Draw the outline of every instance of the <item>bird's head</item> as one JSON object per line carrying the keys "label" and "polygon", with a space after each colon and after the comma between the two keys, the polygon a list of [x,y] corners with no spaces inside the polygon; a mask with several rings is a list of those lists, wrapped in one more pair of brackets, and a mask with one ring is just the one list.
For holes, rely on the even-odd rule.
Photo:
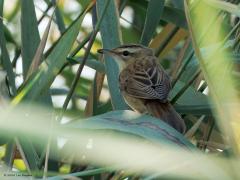
{"label": "bird's head", "polygon": [[117,60],[117,62],[119,65],[120,69],[124,69],[127,66],[132,63],[136,60],[142,57],[148,56],[152,56],[154,55],[153,50],[149,48],[142,45],[136,44],[130,44],[126,45],[123,45],[113,49],[99,49],[98,52],[99,53],[108,55],[112,57]]}

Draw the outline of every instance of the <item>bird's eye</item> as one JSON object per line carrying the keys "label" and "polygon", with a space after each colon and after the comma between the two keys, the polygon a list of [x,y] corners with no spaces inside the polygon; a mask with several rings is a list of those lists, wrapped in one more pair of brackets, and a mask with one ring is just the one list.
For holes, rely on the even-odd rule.
{"label": "bird's eye", "polygon": [[123,56],[128,56],[129,55],[129,51],[123,51]]}

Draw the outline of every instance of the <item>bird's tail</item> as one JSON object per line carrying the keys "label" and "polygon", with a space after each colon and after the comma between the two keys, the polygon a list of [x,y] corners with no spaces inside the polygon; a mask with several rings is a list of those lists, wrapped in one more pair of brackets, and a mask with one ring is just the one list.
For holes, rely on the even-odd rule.
{"label": "bird's tail", "polygon": [[159,118],[174,128],[178,131],[183,134],[185,131],[186,127],[184,121],[169,102],[165,103],[162,103],[158,101],[154,100],[149,100],[144,104],[146,104],[148,112],[154,116],[155,117]]}

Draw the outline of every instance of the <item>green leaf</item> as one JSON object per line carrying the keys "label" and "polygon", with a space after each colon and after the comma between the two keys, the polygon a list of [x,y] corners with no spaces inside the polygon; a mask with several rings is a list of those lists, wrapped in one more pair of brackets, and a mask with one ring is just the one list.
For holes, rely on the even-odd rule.
{"label": "green leaf", "polygon": [[61,180],[71,177],[80,177],[91,176],[104,173],[110,172],[112,171],[108,168],[99,168],[97,169],[87,170],[79,172],[69,174],[58,176],[56,176],[48,178],[50,180],[59,180],[63,179]]}
{"label": "green leaf", "polygon": [[7,42],[13,43],[14,45],[18,47],[18,45],[16,41],[12,35],[9,29],[3,24],[4,31],[4,35]]}
{"label": "green leaf", "polygon": [[76,120],[73,122],[66,125],[65,127],[75,129],[93,130],[95,131],[100,130],[104,130],[104,132],[111,131],[128,134],[132,134],[132,135],[141,137],[154,142],[169,144],[173,145],[192,149],[194,146],[181,134],[167,124],[160,120],[151,116],[147,115],[143,115],[129,110],[123,111],[114,111],[110,112],[97,116],[92,117],[85,120]]}
{"label": "green leaf", "polygon": [[175,106],[174,104],[174,109],[175,107],[176,111],[182,114],[186,114],[201,115],[212,115],[212,112],[213,108],[210,104],[200,105],[195,105],[197,104],[191,105],[186,105],[182,104],[180,105],[176,104]]}
{"label": "green leaf", "polygon": [[[211,115],[212,113],[212,107],[210,103],[209,105],[208,97],[205,95],[201,93],[196,91],[191,85],[177,101],[176,105],[174,105],[174,106],[179,113],[184,114],[189,114],[200,115],[204,114],[207,115]],[[171,99],[184,87],[185,83],[181,81],[178,81],[171,92],[170,93],[170,99]]]}
{"label": "green leaf", "polygon": [[[43,56],[43,52],[45,47],[49,31],[52,19],[51,17],[49,21],[41,41],[40,42],[40,38],[38,30],[38,23],[36,17],[35,9],[33,1],[28,2],[28,0],[24,1],[21,1],[21,9],[22,13],[21,22],[22,34],[21,32],[22,40],[22,44],[23,70],[23,74],[26,81],[38,68]],[[37,102],[45,104],[52,105],[52,102],[51,97],[48,91],[45,92],[45,93],[38,97]]]}
{"label": "green leaf", "polygon": [[240,17],[240,13],[239,9],[240,10],[239,6],[229,2],[220,1],[216,0],[207,0],[209,1],[204,0],[204,2],[213,7],[227,12],[237,16]]}
{"label": "green leaf", "polygon": [[175,7],[179,9],[182,9],[183,11],[184,7],[184,1],[182,0],[171,0]]}
{"label": "green leaf", "polygon": [[[205,80],[211,93],[211,98],[212,102],[215,106],[216,121],[224,134],[228,138],[227,142],[231,147],[233,151],[238,156],[240,151],[239,140],[239,128],[235,125],[239,122],[237,117],[239,113],[238,110],[240,106],[239,99],[239,95],[235,88],[235,85],[232,76],[232,62],[226,59],[225,51],[221,49],[220,51],[216,50],[211,56],[205,57],[202,52],[201,48],[208,47],[215,44],[217,42],[221,42],[223,38],[227,36],[220,33],[215,33],[223,28],[222,23],[213,23],[211,26],[211,31],[207,31],[204,35],[205,38],[202,39],[201,34],[206,30],[201,30],[201,27],[207,26],[205,25],[209,23],[209,17],[216,17],[219,15],[219,11],[215,9],[206,7],[205,4],[201,4],[202,2],[207,3],[210,1],[199,1],[199,3],[196,7],[194,15],[190,12],[191,7],[189,3],[185,0],[185,10],[188,23],[189,29],[195,53],[197,58]],[[225,2],[217,1],[215,2],[220,2],[220,4],[225,4],[225,8],[229,8]],[[238,8],[237,6],[233,6]]]}
{"label": "green leaf", "polygon": [[38,30],[38,25],[35,11],[34,2],[35,1],[29,0],[24,0],[22,1],[21,2],[21,34],[22,48],[23,74],[26,79],[26,77],[27,73],[37,49],[40,41],[40,36]]}
{"label": "green leaf", "polygon": [[158,1],[160,0],[150,0],[148,6],[145,22],[145,23],[141,39],[141,44],[145,45],[147,46],[152,38],[161,18],[161,17],[163,10],[165,1],[164,0]]}
{"label": "green leaf", "polygon": [[61,34],[63,34],[66,28],[65,27],[64,21],[60,10],[56,2],[56,0],[52,0],[52,4],[55,6],[56,6],[55,12],[56,20],[57,25],[59,30]]}
{"label": "green leaf", "polygon": [[[6,71],[9,82],[13,95],[16,95],[17,93],[17,91],[15,83],[15,75],[13,71],[13,69],[8,52],[6,46],[6,40],[4,35],[4,31],[3,22],[2,18],[0,18],[0,39],[1,57],[1,63],[3,67]],[[4,0],[0,0],[0,17],[3,17],[3,8]]]}
{"label": "green leaf", "polygon": [[28,79],[30,75],[31,75],[37,70],[39,65],[40,65],[42,57],[43,57],[43,53],[47,42],[47,40],[49,33],[51,25],[53,15],[52,14],[51,18],[50,18],[46,28],[43,35],[42,39],[39,43],[38,47],[35,54],[33,58],[30,66],[26,76],[26,79]]}
{"label": "green leaf", "polygon": [[36,150],[32,143],[28,138],[27,136],[22,135],[22,136],[18,138],[18,142],[20,143],[16,145],[21,146],[17,148],[21,148],[23,150],[22,152],[24,155],[23,159],[25,160],[28,165],[31,171],[38,171],[39,169],[38,165],[39,159],[38,155],[37,154]]}
{"label": "green leaf", "polygon": [[35,99],[42,93],[48,89],[51,85],[59,71],[63,65],[66,61],[66,58],[73,44],[76,39],[83,19],[88,9],[86,9],[83,13],[79,15],[79,16],[61,37],[56,44],[51,52],[48,56],[46,60],[40,66],[38,72],[37,72],[20,92],[17,97],[13,100],[12,104],[16,104],[22,100],[22,98],[26,96],[26,94],[33,99]]}
{"label": "green leaf", "polygon": [[[119,17],[115,1],[110,1],[108,8],[104,17],[101,25],[100,30],[101,35],[103,44],[103,48],[111,49],[120,45],[122,41],[121,39],[119,23]],[[112,103],[114,109],[127,109],[128,107],[125,102],[118,88],[118,80],[119,70],[117,64],[114,59],[113,59],[109,57],[105,57],[105,65],[109,89],[111,97]],[[97,7],[98,17],[101,17],[105,4],[108,1],[104,0],[98,0],[97,3]]]}
{"label": "green leaf", "polygon": [[[9,169],[11,169],[13,164],[14,154],[15,148],[15,144],[13,139],[9,140],[7,143],[3,143],[6,144],[6,151],[4,159],[5,164],[7,165]],[[5,136],[7,134],[6,132]]]}
{"label": "green leaf", "polygon": [[188,28],[187,25],[185,14],[183,10],[167,6],[165,6],[163,11],[161,19],[165,21],[170,22],[174,24],[179,27],[186,29]]}
{"label": "green leaf", "polygon": [[[178,98],[177,104],[181,105],[198,106],[202,105],[206,105],[210,104],[208,102],[207,96],[201,93],[196,91],[191,85],[179,99]],[[175,86],[173,90],[170,93],[170,99],[176,95],[181,89],[185,84],[184,82],[178,81]]]}

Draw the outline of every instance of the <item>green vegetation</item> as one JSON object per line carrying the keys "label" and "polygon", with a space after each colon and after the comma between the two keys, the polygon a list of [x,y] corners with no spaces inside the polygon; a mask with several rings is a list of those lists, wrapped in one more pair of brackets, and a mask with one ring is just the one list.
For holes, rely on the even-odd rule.
{"label": "green vegetation", "polygon": [[[240,128],[239,69],[240,9],[238,5],[240,1],[196,0],[48,0],[15,0],[11,2],[0,0],[0,128],[0,177],[17,178],[32,178],[69,179],[75,177],[86,179],[233,179],[239,179]],[[140,43],[154,49],[159,61],[172,78],[172,90],[169,98],[171,102],[184,119],[188,129],[185,135],[180,134],[163,122],[149,115],[131,111],[125,102],[118,88],[118,66],[114,59],[96,53],[99,48],[112,48],[127,43]]]}

